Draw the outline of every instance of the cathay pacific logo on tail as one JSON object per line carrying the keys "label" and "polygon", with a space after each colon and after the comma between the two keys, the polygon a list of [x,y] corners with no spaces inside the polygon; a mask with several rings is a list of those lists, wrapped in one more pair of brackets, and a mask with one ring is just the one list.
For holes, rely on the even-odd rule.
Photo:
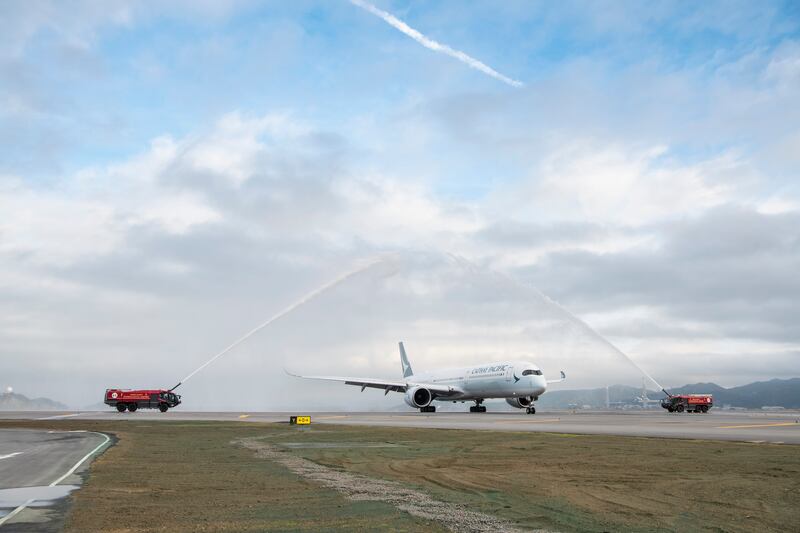
{"label": "cathay pacific logo on tail", "polygon": [[413,375],[413,371],[408,360],[404,347],[403,342],[399,342],[399,346],[401,358],[401,365],[403,373],[403,377],[408,377]]}

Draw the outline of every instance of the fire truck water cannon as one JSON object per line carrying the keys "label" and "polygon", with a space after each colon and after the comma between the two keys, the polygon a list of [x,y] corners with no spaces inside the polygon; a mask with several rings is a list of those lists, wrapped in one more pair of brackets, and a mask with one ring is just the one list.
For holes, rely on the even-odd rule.
{"label": "fire truck water cannon", "polygon": [[157,389],[155,390],[138,390],[106,389],[104,404],[114,407],[120,412],[128,411],[133,412],[140,408],[147,409],[158,409],[162,412],[165,412],[181,403],[181,396],[176,394],[170,390]]}
{"label": "fire truck water cannon", "polygon": [[181,397],[173,391],[218,359],[228,353],[271,324],[327,291],[355,276],[375,266],[392,260],[392,256],[381,256],[372,259],[368,262],[357,267],[314,290],[290,305],[241,337],[195,369],[170,389],[139,390],[107,389],[104,400],[105,404],[115,408],[120,412],[129,411],[133,412],[140,408],[158,409],[162,412],[181,404]]}
{"label": "fire truck water cannon", "polygon": [[661,390],[668,396],[662,400],[660,405],[671,413],[681,413],[685,412],[690,413],[707,413],[713,405],[713,396],[710,394],[694,394],[672,395],[664,389]]}

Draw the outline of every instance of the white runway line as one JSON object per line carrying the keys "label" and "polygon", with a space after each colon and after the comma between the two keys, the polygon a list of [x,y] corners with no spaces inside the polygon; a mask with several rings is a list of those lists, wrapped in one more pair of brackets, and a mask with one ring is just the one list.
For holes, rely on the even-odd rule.
{"label": "white runway line", "polygon": [[[48,485],[51,487],[56,485],[75,472],[79,466],[85,462],[85,461],[109,442],[110,438],[103,433],[89,432],[94,434],[101,435],[105,440],[82,458],[66,473]],[[36,499],[31,499],[16,508],[10,513],[4,517],[0,518],[0,526],[1,526],[34,502]]]}
{"label": "white runway line", "polygon": [[21,454],[25,452],[15,452],[13,453],[4,455],[0,455],[0,460],[1,460],[13,457]]}
{"label": "white runway line", "polygon": [[36,418],[36,420],[48,420],[64,418],[80,416],[87,413],[75,413],[71,414],[55,415],[46,417]]}

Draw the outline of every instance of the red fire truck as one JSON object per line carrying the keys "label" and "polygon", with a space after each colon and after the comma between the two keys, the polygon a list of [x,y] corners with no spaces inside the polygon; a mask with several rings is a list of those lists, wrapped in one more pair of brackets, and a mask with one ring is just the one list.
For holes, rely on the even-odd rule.
{"label": "red fire truck", "polygon": [[713,398],[711,394],[697,394],[671,395],[667,392],[668,396],[661,401],[661,406],[666,409],[671,413],[675,412],[680,413],[687,412],[692,413],[707,413],[709,409],[713,406]]}
{"label": "red fire truck", "polygon": [[159,409],[161,412],[165,412],[170,408],[177,406],[181,403],[181,396],[174,393],[170,390],[138,390],[106,389],[104,404],[114,407],[120,412],[124,412],[127,410],[134,412],[139,408]]}

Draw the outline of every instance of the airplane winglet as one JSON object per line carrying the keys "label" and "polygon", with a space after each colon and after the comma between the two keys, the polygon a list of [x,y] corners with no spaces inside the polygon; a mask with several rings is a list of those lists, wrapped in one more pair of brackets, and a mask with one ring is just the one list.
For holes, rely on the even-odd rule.
{"label": "airplane winglet", "polygon": [[290,372],[289,370],[284,367],[283,369],[286,374],[292,377],[301,378],[303,378],[303,376]]}

